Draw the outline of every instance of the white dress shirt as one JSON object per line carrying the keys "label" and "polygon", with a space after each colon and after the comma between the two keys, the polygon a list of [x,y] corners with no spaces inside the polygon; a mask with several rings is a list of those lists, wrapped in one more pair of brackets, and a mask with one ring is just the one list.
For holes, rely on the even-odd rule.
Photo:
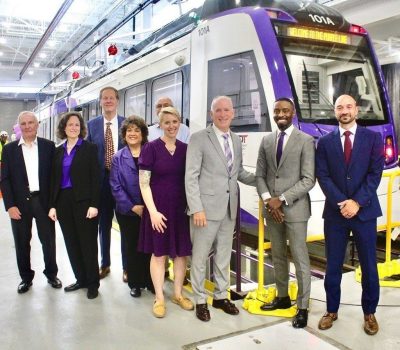
{"label": "white dress shirt", "polygon": [[[351,133],[350,137],[352,148],[354,144],[354,140],[357,127],[357,124],[355,124],[349,129],[347,130],[351,132]],[[344,145],[345,137],[344,133],[346,130],[339,126],[340,137],[343,151],[344,151]]]}
{"label": "white dress shirt", "polygon": [[104,127],[104,137],[105,135],[106,130],[107,126],[108,121],[109,122],[111,123],[110,127],[112,134],[114,149],[114,155],[118,150],[118,137],[119,133],[118,124],[118,117],[117,119],[118,114],[116,114],[111,120],[107,120],[103,115]]}
{"label": "white dress shirt", "polygon": [[22,136],[18,144],[18,145],[22,147],[23,156],[28,179],[29,187],[30,192],[40,191],[39,178],[39,164],[38,151],[38,147],[37,136],[35,139],[30,145],[25,142]]}
{"label": "white dress shirt", "polygon": [[228,140],[229,146],[231,150],[232,156],[232,163],[233,165],[234,157],[234,151],[232,139],[230,133],[230,131],[228,131],[228,133],[223,132],[220,130],[213,124],[212,127],[216,135],[223,152],[225,155],[225,148],[224,144],[225,140],[223,136],[223,135],[228,134]]}

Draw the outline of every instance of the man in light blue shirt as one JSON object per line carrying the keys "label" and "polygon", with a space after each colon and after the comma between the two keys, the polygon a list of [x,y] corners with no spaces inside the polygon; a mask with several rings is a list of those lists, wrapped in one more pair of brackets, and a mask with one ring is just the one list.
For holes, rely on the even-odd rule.
{"label": "man in light blue shirt", "polygon": [[[149,127],[149,131],[148,140],[152,141],[162,136],[164,131],[160,127],[159,122]],[[169,107],[174,107],[171,99],[167,97],[162,97],[157,100],[155,106],[157,118],[162,108]],[[187,144],[189,142],[190,134],[189,128],[184,124],[181,123],[177,136],[177,139]]]}

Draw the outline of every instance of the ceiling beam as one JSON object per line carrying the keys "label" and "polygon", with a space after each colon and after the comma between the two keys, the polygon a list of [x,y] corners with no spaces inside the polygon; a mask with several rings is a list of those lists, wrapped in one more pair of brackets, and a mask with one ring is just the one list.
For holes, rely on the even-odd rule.
{"label": "ceiling beam", "polygon": [[19,79],[21,79],[24,74],[35,58],[38,53],[42,48],[59,23],[73,2],[75,0],[65,0],[58,11],[46,30],[36,46],[19,74]]}

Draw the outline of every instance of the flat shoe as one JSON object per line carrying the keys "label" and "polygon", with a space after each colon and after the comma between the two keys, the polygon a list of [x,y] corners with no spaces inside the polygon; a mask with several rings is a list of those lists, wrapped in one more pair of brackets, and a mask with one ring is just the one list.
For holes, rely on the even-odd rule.
{"label": "flat shoe", "polygon": [[166,313],[166,309],[165,304],[166,303],[162,302],[155,300],[153,306],[153,315],[158,318],[162,318],[164,317]]}
{"label": "flat shoe", "polygon": [[194,309],[194,305],[191,301],[191,300],[187,298],[182,296],[178,298],[177,299],[174,295],[171,299],[171,301],[175,304],[179,305],[182,309],[189,311]]}

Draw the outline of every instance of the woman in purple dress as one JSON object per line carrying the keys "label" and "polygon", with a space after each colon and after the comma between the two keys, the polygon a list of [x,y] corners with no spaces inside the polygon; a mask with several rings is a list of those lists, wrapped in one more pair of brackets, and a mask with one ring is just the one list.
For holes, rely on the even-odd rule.
{"label": "woman in purple dress", "polygon": [[186,310],[193,310],[193,304],[189,299],[182,296],[182,289],[186,268],[186,257],[191,255],[191,246],[189,226],[189,219],[185,211],[187,207],[184,184],[186,153],[187,145],[176,139],[180,124],[180,114],[174,107],[167,107],[162,109],[159,115],[160,125],[164,132],[164,136],[144,145],[139,160],[139,182],[145,206],[142,219],[139,243],[139,249],[146,253],[151,253],[150,271],[155,290],[156,296],[153,306],[153,314],[160,318],[165,316],[166,310],[163,291],[165,268],[165,261],[168,256],[174,260],[174,294],[171,301]]}

